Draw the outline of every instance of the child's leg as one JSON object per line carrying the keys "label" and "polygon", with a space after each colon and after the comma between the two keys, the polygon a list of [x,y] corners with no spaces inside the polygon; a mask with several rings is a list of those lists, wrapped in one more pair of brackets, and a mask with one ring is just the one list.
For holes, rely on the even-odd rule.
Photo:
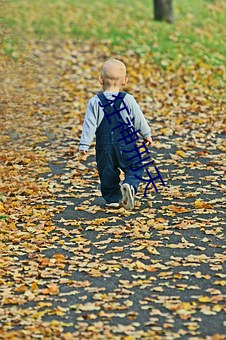
{"label": "child's leg", "polygon": [[120,146],[118,150],[119,165],[120,167],[123,171],[125,175],[125,179],[124,179],[123,183],[127,183],[133,186],[134,190],[135,190],[135,194],[137,193],[139,184],[141,180],[136,177],[136,175],[142,178],[144,172],[144,168],[140,168],[142,164],[137,165],[134,163],[140,160],[135,158],[128,161],[128,158],[132,157],[133,155],[136,156],[136,153],[130,152],[131,153],[122,152],[127,149],[131,151],[131,147],[121,146]]}
{"label": "child's leg", "polygon": [[103,197],[107,203],[119,202],[122,196],[121,194],[120,187],[119,182],[120,184],[120,171],[118,168],[118,163],[114,148],[111,144],[96,149],[96,154],[97,166],[101,184],[101,192]]}
{"label": "child's leg", "polygon": [[139,184],[141,180],[134,176],[136,175],[139,176],[141,179],[144,172],[143,169],[140,169],[136,171],[133,171],[129,168],[131,167],[126,167],[125,169],[124,167],[125,178],[123,182],[123,183],[127,183],[133,186],[135,191],[135,195],[137,193]]}

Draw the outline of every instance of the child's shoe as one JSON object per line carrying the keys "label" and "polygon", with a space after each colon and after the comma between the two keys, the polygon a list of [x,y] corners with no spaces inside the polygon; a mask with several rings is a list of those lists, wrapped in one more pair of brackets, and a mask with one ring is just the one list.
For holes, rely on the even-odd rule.
{"label": "child's shoe", "polygon": [[121,206],[121,202],[113,202],[111,203],[106,203],[105,206],[109,208],[120,208]]}
{"label": "child's shoe", "polygon": [[120,189],[122,194],[122,204],[125,209],[132,210],[134,207],[134,202],[135,190],[133,186],[127,183],[123,183],[125,184],[122,184]]}

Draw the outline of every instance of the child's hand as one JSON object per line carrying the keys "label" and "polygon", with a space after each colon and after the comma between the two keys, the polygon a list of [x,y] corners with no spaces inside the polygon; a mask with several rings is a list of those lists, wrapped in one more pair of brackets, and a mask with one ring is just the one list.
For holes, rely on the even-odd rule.
{"label": "child's hand", "polygon": [[150,137],[144,140],[144,141],[147,146],[150,146],[152,143],[152,138]]}
{"label": "child's hand", "polygon": [[82,155],[86,155],[87,153],[87,151],[85,150],[81,150],[80,153]]}

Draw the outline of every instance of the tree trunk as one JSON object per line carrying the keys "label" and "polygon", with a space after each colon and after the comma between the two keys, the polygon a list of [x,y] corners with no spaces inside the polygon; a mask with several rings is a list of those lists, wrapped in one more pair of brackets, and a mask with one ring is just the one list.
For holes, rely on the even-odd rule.
{"label": "tree trunk", "polygon": [[170,23],[174,22],[172,0],[154,0],[154,19],[157,20],[162,21],[166,21]]}

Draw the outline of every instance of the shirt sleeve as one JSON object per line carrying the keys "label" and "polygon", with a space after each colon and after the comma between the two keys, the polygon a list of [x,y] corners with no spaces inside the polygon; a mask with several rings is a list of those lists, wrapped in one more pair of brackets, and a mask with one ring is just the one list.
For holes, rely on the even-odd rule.
{"label": "shirt sleeve", "polygon": [[144,139],[151,137],[151,130],[144,116],[144,115],[135,99],[132,95],[130,95],[129,102],[132,116],[134,117],[134,121],[133,125],[134,125],[136,131],[139,130],[141,131],[139,132],[143,138]]}
{"label": "shirt sleeve", "polygon": [[79,151],[85,150],[86,151],[88,150],[94,138],[97,127],[97,120],[94,111],[93,106],[91,100],[90,100],[87,107],[84,121],[83,126],[82,133],[79,146]]}

